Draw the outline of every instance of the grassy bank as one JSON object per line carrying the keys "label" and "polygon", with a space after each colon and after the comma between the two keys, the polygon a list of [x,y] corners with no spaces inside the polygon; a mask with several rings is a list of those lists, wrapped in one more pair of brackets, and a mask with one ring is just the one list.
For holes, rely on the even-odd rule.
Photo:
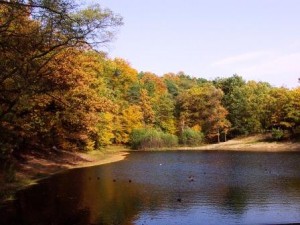
{"label": "grassy bank", "polygon": [[110,163],[122,160],[126,157],[128,149],[123,146],[111,146],[106,148],[101,151],[94,151],[86,153],[70,152],[52,152],[45,154],[40,154],[38,155],[33,153],[22,156],[22,160],[15,163],[13,170],[9,176],[11,181],[7,182],[5,178],[6,175],[0,172],[0,204],[5,201],[14,199],[14,194],[19,190],[27,187],[31,185],[35,184],[40,180],[49,177],[49,176],[69,169],[92,166]]}

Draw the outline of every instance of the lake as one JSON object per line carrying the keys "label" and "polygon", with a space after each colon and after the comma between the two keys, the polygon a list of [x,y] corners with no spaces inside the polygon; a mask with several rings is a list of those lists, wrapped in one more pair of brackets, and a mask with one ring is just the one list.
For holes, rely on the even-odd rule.
{"label": "lake", "polygon": [[7,225],[127,225],[135,224],[140,225],[176,225],[217,224],[286,224],[300,222],[300,153],[266,153],[202,151],[170,151],[166,152],[131,152],[124,161],[100,166],[70,170],[56,175],[42,181],[38,184],[17,193],[16,200],[0,208],[0,224]]}

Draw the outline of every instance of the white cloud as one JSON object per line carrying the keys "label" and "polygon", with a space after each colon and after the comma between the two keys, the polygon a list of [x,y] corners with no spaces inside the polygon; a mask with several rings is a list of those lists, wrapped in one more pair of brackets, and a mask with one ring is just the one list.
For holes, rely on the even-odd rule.
{"label": "white cloud", "polygon": [[254,65],[248,68],[244,68],[250,73],[271,74],[276,74],[280,73],[285,74],[292,73],[296,73],[300,74],[300,52],[298,53],[293,53],[289,54],[281,55],[271,60],[267,61],[262,61],[262,63],[257,65]]}
{"label": "white cloud", "polygon": [[279,52],[263,51],[255,51],[257,52],[252,52],[229,57],[223,59],[213,63],[210,66],[211,69],[216,70],[220,73],[231,75],[236,73],[243,76],[244,78],[248,80],[265,81],[270,83],[273,85],[278,86],[295,87],[299,85],[298,80],[300,76],[300,52],[289,52],[283,51]]}
{"label": "white cloud", "polygon": [[220,60],[211,64],[211,66],[215,67],[218,66],[228,66],[236,64],[253,62],[259,60],[257,59],[261,59],[263,57],[268,57],[273,54],[272,53],[268,51],[258,51],[254,52],[251,52],[238,55],[234,56],[231,56]]}
{"label": "white cloud", "polygon": [[269,61],[264,61],[260,64],[256,65],[252,65],[251,67],[245,68],[243,69],[243,73],[254,78],[259,78],[260,80],[264,80],[269,82],[275,85],[279,86],[296,87],[299,83],[297,82],[300,75],[300,52],[298,53],[293,53],[281,55]]}

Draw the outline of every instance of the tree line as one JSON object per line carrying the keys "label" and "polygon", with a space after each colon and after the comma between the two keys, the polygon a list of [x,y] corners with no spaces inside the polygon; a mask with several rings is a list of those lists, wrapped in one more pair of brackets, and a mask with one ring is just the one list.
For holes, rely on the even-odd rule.
{"label": "tree line", "polygon": [[49,1],[34,0],[30,1],[0,1],[0,150],[0,156],[4,158],[30,150],[43,151],[50,151],[54,149],[73,151],[88,151],[112,144],[124,144],[139,148],[173,146],[179,143],[186,145],[196,145],[205,141],[210,142],[226,141],[227,137],[272,131],[277,140],[286,136],[293,138],[299,136],[300,114],[300,88],[291,89],[274,87],[265,82],[245,81],[241,76],[235,75],[228,78],[219,78],[212,80],[191,77],[183,72],[166,74],[159,76],[150,72],[139,72],[123,59],[119,58],[111,59],[103,52],[99,51],[99,47],[110,41],[118,27],[122,25],[122,18],[111,11],[96,5],[82,9],[71,1],[63,0]]}

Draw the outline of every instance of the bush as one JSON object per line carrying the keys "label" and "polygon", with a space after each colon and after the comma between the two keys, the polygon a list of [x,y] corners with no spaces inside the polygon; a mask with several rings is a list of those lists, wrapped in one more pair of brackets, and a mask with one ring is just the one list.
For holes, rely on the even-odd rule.
{"label": "bush", "polygon": [[277,141],[282,140],[284,137],[284,131],[282,129],[278,128],[279,129],[273,128],[271,134],[272,132],[272,138]]}
{"label": "bush", "polygon": [[163,145],[165,145],[162,147],[173,147],[178,145],[178,137],[174,135],[167,133],[162,133],[162,136],[161,137],[163,141]]}
{"label": "bush", "polygon": [[180,144],[191,146],[195,146],[201,144],[203,142],[204,138],[204,137],[203,133],[194,130],[190,128],[185,128],[187,129],[184,129],[180,136]]}
{"label": "bush", "polygon": [[130,143],[132,148],[135,149],[143,149],[141,150],[158,148],[169,147],[173,147],[177,145],[178,145],[178,140],[177,136],[167,133],[151,128],[143,128],[141,129],[137,129],[133,130],[130,136]]}

